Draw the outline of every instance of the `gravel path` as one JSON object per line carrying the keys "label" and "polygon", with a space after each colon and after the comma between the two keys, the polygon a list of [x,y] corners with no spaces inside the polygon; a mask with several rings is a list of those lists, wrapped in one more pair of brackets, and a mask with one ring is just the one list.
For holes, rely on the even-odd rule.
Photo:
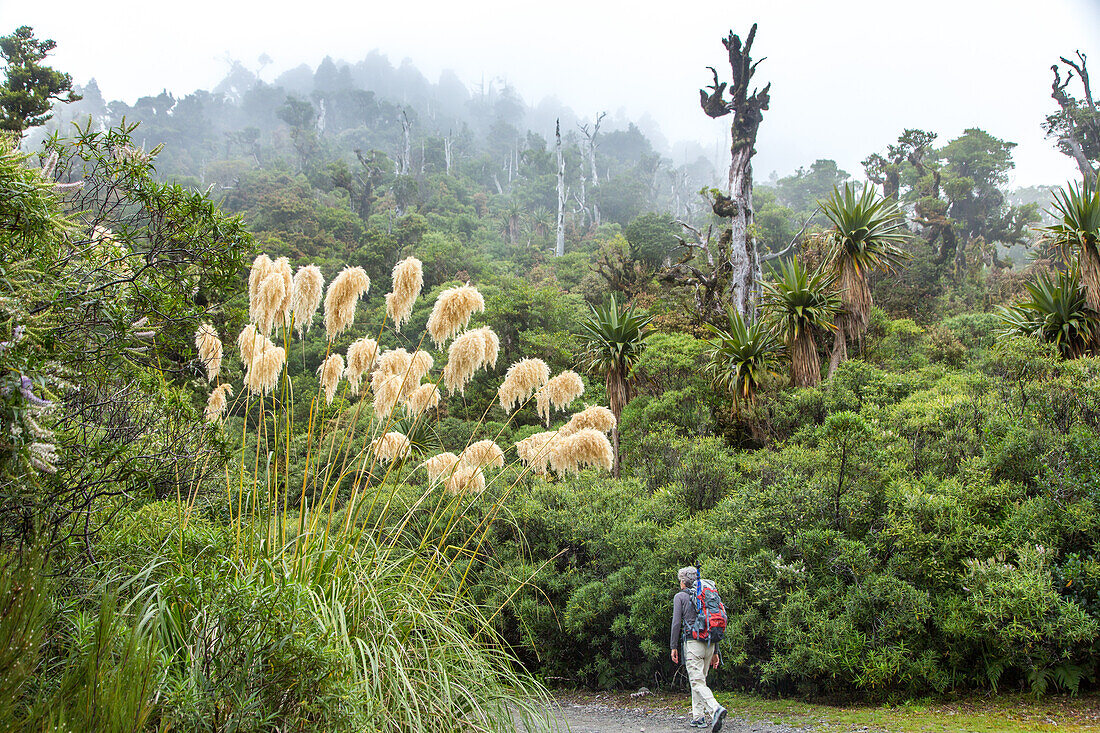
{"label": "gravel path", "polygon": [[[690,698],[686,695],[655,695],[649,694],[634,696],[623,693],[592,695],[563,694],[557,697],[558,708],[555,712],[558,721],[571,733],[665,733],[704,730],[689,727]],[[805,733],[808,729],[758,720],[753,722],[740,717],[732,710],[723,725],[723,733]]]}

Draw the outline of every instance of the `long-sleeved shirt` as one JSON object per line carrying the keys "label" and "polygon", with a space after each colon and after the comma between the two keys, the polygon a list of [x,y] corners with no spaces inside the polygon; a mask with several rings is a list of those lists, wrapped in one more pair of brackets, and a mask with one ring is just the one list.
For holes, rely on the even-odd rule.
{"label": "long-sleeved shirt", "polygon": [[697,614],[693,597],[691,591],[682,588],[673,598],[673,614],[670,635],[670,649],[678,649],[684,635],[689,632],[696,619]]}

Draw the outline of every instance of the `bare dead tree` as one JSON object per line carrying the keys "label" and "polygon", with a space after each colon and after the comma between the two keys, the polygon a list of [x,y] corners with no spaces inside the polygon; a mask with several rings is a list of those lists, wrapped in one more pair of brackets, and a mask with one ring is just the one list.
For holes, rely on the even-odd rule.
{"label": "bare dead tree", "polygon": [[557,161],[557,195],[558,201],[556,231],[556,256],[560,257],[564,255],[564,213],[566,201],[566,195],[564,178],[565,174],[565,166],[560,129],[560,120],[557,120],[555,130]]}
{"label": "bare dead tree", "polygon": [[[577,124],[585,138],[585,153],[588,161],[593,189],[599,186],[599,175],[597,167],[595,154],[598,143],[597,139],[601,123],[607,113],[602,111],[597,116],[590,130],[587,123],[583,125]],[[593,199],[592,206],[592,220],[597,227],[600,223],[600,215],[598,205]],[[582,190],[584,187],[586,178],[582,173]]]}
{"label": "bare dead tree", "polygon": [[448,177],[451,172],[453,140],[451,131],[449,131],[447,136],[443,137],[445,164],[445,173]]}
{"label": "bare dead tree", "polygon": [[[1049,135],[1056,138],[1059,149],[1065,154],[1073,158],[1084,178],[1089,181],[1097,176],[1099,170],[1092,164],[1100,155],[1100,112],[1094,100],[1088,71],[1086,54],[1076,51],[1077,62],[1061,56],[1060,61],[1070,67],[1063,82],[1058,64],[1052,65],[1053,79],[1051,96],[1059,105],[1061,112],[1050,116],[1044,125]],[[1083,88],[1083,99],[1077,99],[1066,91],[1074,76],[1075,70]]]}
{"label": "bare dead tree", "polygon": [[[719,81],[717,71],[709,66],[714,83],[706,89],[700,89],[700,105],[708,117],[717,118],[731,114],[731,161],[728,180],[728,195],[715,191],[709,198],[713,214],[731,220],[730,226],[714,242],[710,234],[704,239],[697,230],[686,227],[692,238],[680,240],[685,252],[683,259],[663,273],[663,280],[694,287],[701,318],[711,320],[723,318],[726,308],[732,308],[748,321],[753,321],[760,288],[760,259],[753,232],[752,168],[751,161],[758,130],[770,102],[770,82],[762,89],[750,88],[752,78],[761,60],[754,63],[751,58],[751,48],[758,28],[754,23],[744,43],[732,31],[722,41],[728,55],[732,81],[728,84],[729,100],[725,98],[728,83]],[[696,256],[705,258],[705,263],[694,264]]]}
{"label": "bare dead tree", "polygon": [[397,175],[407,175],[411,167],[411,125],[408,119],[407,112],[403,110],[401,116],[401,122],[402,126],[404,143],[403,152],[399,157]]}

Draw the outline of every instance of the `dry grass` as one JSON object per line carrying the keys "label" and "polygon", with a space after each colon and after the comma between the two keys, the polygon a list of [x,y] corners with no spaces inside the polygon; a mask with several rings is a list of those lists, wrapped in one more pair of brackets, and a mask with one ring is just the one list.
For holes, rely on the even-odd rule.
{"label": "dry grass", "polygon": [[450,452],[444,452],[427,459],[421,465],[425,470],[431,483],[437,483],[444,477],[449,476],[457,467],[460,460],[458,456]]}
{"label": "dry grass", "polygon": [[359,298],[369,291],[370,281],[362,267],[347,267],[330,283],[325,299],[325,325],[327,334],[330,341],[334,339],[352,324]]}
{"label": "dry grass", "polygon": [[344,358],[339,354],[332,354],[327,357],[318,370],[320,384],[323,388],[327,405],[331,405],[333,401],[338,385],[340,378],[344,371]]}
{"label": "dry grass", "polygon": [[578,473],[584,468],[594,466],[611,471],[614,458],[612,448],[606,435],[598,430],[585,428],[571,435],[559,438],[551,448],[549,458],[549,465],[556,472],[560,474]]}
{"label": "dry grass", "polygon": [[602,406],[588,406],[583,410],[573,415],[568,423],[560,429],[562,436],[567,437],[585,429],[594,429],[607,435],[615,426],[616,420],[610,409]]}
{"label": "dry grass", "polygon": [[387,461],[403,460],[409,457],[411,453],[411,443],[405,435],[399,432],[392,431],[372,441],[371,448],[380,459]]}
{"label": "dry grass", "polygon": [[483,469],[492,467],[499,468],[504,468],[504,454],[500,447],[492,440],[481,440],[470,445],[460,454],[460,459],[463,465],[469,467],[475,467]]}
{"label": "dry grass", "polygon": [[213,326],[208,323],[201,323],[195,334],[195,344],[207,374],[207,381],[213,381],[219,376],[223,354],[223,345]]}
{"label": "dry grass", "polygon": [[360,389],[362,377],[373,368],[378,359],[378,345],[375,339],[365,337],[354,342],[348,347],[345,373],[352,391],[357,394]]}
{"label": "dry grass", "polygon": [[427,383],[419,386],[410,394],[406,402],[406,409],[409,415],[415,416],[423,413],[439,405],[441,394],[435,384]]}
{"label": "dry grass", "polygon": [[549,367],[541,359],[533,358],[525,358],[513,364],[506,373],[504,381],[499,387],[498,392],[501,408],[508,412],[530,399],[533,393],[548,382],[549,376]]}
{"label": "dry grass", "polygon": [[213,389],[210,394],[205,408],[204,415],[207,422],[213,423],[221,420],[224,415],[226,409],[228,398],[232,397],[233,393],[233,388],[231,384],[226,383],[218,386]]}
{"label": "dry grass", "polygon": [[537,412],[545,421],[548,428],[550,423],[551,409],[563,410],[584,393],[584,384],[579,375],[572,371],[564,371],[549,380],[536,394]]}
{"label": "dry grass", "polygon": [[324,278],[319,268],[315,265],[299,267],[293,278],[291,290],[291,311],[295,327],[300,336],[311,328],[313,319],[320,304],[324,288]]}

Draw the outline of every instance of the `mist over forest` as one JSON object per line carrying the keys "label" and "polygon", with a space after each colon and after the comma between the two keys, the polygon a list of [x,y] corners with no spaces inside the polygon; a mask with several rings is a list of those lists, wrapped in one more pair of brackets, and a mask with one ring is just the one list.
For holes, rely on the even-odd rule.
{"label": "mist over forest", "polygon": [[620,725],[648,695],[638,725],[686,725],[687,676],[668,626],[682,568],[710,580],[723,600],[721,620],[691,627],[704,641],[722,638],[708,681],[730,712],[771,733],[799,724],[875,725],[895,733],[966,724],[977,730],[1094,730],[1100,665],[1100,118],[1083,49],[1045,60],[1042,106],[1024,110],[1075,178],[1015,187],[1016,145],[975,120],[950,134],[897,120],[896,135],[846,170],[824,154],[786,172],[754,169],[781,87],[755,44],[766,25],[701,31],[714,65],[699,67],[697,113],[725,130],[711,144],[667,140],[653,116],[571,107],[568,84],[536,105],[499,77],[470,86],[448,70],[433,83],[408,60],[394,66],[382,52],[269,74],[266,54],[252,69],[237,61],[213,89],[106,100],[91,70],[53,68],[56,45],[25,25],[0,38],[0,509],[0,726],[1,731],[550,730],[582,725]]}

